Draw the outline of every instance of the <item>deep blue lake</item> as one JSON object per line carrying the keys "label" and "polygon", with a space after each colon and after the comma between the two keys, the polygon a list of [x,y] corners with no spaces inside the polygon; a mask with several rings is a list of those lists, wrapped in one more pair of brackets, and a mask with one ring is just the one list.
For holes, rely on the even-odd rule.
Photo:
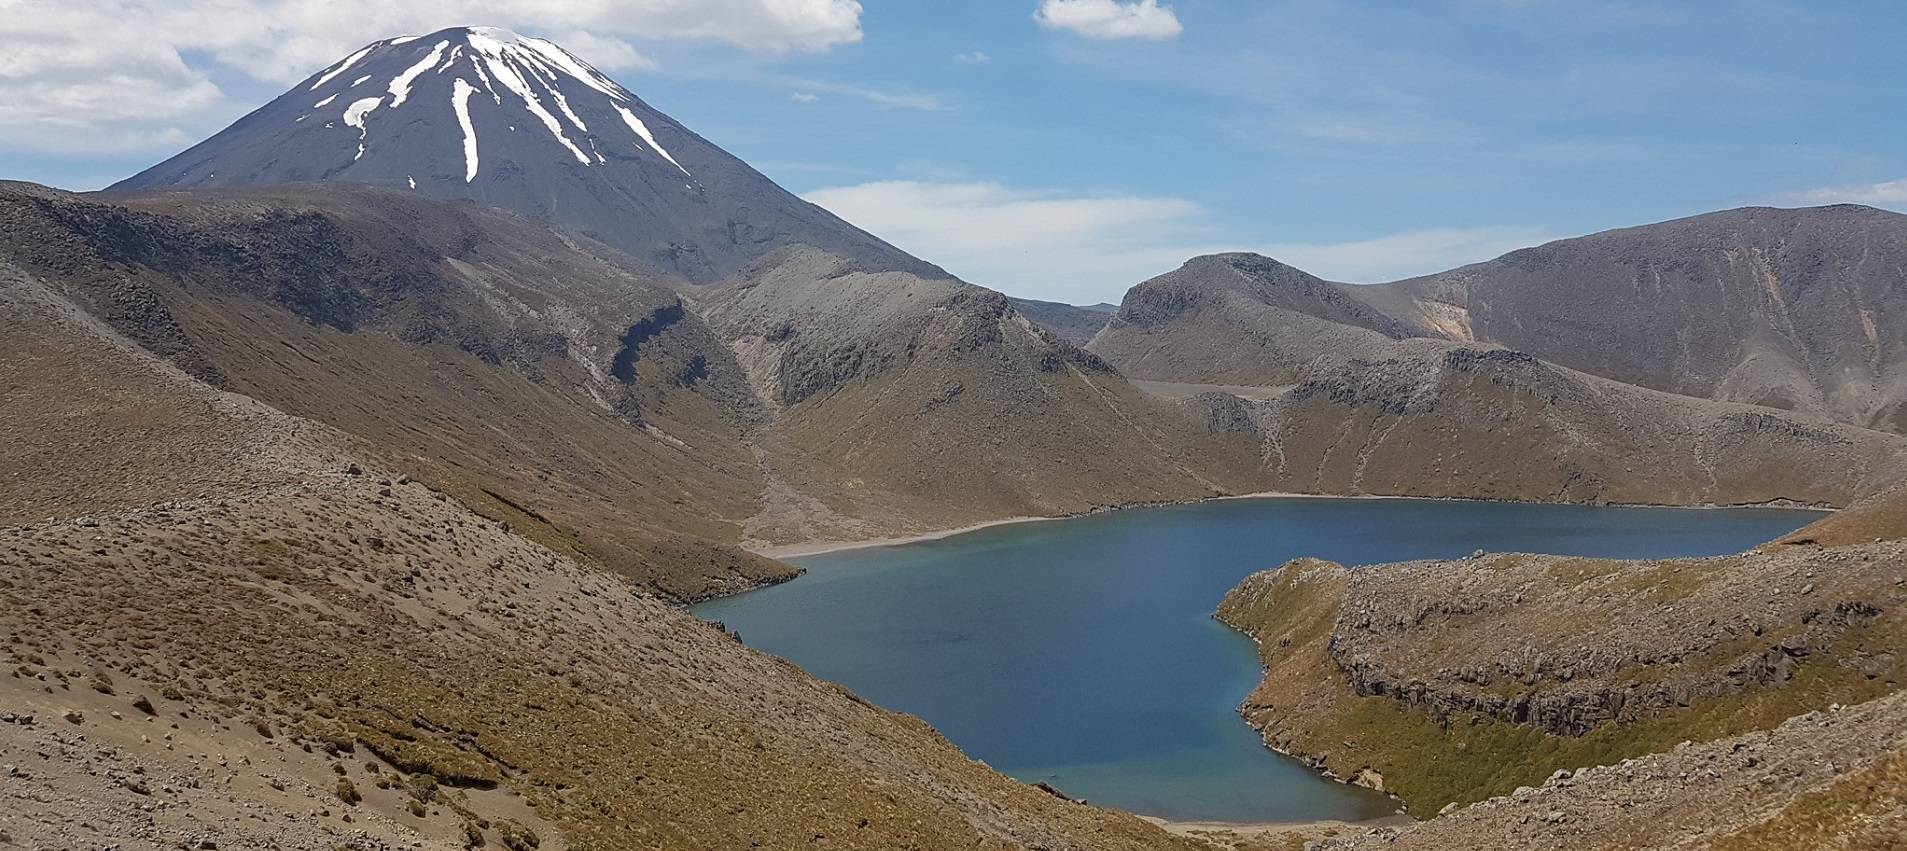
{"label": "deep blue lake", "polygon": [[1022,781],[1042,781],[1096,804],[1179,820],[1258,821],[1366,818],[1390,813],[1393,806],[1381,796],[1324,780],[1297,763],[1267,751],[1234,710],[1261,675],[1252,643],[1209,617],[1227,591],[1246,575],[1302,555],[1351,565],[1466,556],[1476,549],[1616,557],[1664,557],[1742,551],[1818,519],[1816,512],[1775,509],[1659,509],[1408,500],[1340,500],[1265,498],[1124,511],[1068,520],[999,526],[934,541],[843,551],[796,559],[809,573],[792,582],[697,606],[698,616],[723,621],[750,645],[794,661],[816,676],[840,682],[879,705],[920,716],[971,755]]}

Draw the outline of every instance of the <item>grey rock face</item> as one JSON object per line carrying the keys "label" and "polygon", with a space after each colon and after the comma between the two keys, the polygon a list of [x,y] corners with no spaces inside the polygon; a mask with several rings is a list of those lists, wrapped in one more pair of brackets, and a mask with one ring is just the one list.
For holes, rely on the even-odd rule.
{"label": "grey rock face", "polygon": [[1116,325],[1145,328],[1173,321],[1194,308],[1222,303],[1225,299],[1239,297],[1287,313],[1377,332],[1394,339],[1421,334],[1355,298],[1333,284],[1267,257],[1248,252],[1195,256],[1177,270],[1144,282],[1128,292],[1116,315]]}
{"label": "grey rock face", "polygon": [[[1214,435],[1237,433],[1247,422],[1262,435],[1267,488],[1319,493],[1365,493],[1647,503],[1760,502],[1808,494],[1804,501],[1843,504],[1891,483],[1907,445],[1893,435],[1784,411],[1670,394],[1563,367],[1528,352],[1448,339],[1394,318],[1353,297],[1363,290],[1335,285],[1260,255],[1231,254],[1200,257],[1130,290],[1118,315],[1087,346],[1129,377],[1211,390],[1180,403]],[[1245,404],[1217,396],[1239,386],[1259,389]]]}
{"label": "grey rock face", "polygon": [[715,282],[784,244],[811,244],[877,269],[941,276],[945,274],[786,191],[752,168],[653,108],[585,62],[551,42],[479,26],[375,42],[321,71],[209,139],[112,187],[116,190],[227,187],[329,181],[376,184],[509,209],[579,232],[699,283]]}
{"label": "grey rock face", "polygon": [[1341,287],[1343,291],[1410,325],[1416,333],[1513,348],[1585,372],[1668,392],[1819,414],[1864,427],[1907,432],[1907,216],[1853,205],[1798,209],[1742,208],[1558,241],[1443,273],[1384,285]]}

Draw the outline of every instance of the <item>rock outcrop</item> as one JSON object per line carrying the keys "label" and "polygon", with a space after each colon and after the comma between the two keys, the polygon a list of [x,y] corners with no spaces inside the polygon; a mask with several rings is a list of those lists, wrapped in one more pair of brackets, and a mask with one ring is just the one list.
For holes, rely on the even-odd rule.
{"label": "rock outcrop", "polygon": [[1584,848],[1745,849],[1760,851],[1839,848],[1895,848],[1907,830],[1907,695],[1896,694],[1857,706],[1809,713],[1783,722],[1774,729],[1679,747],[1671,751],[1577,771],[1557,771],[1542,783],[1443,814],[1419,825],[1373,831],[1347,831],[1309,846],[1317,851],[1376,849],[1468,851],[1480,847],[1565,851]]}
{"label": "rock outcrop", "polygon": [[1486,715],[1560,736],[1582,736],[1609,722],[1634,722],[1652,714],[1791,683],[1810,660],[1824,659],[1881,684],[1899,682],[1907,672],[1883,636],[1871,634],[1907,601],[1907,590],[1894,584],[1907,560],[1907,546],[1883,543],[1849,553],[1788,547],[1732,558],[1622,564],[1549,556],[1493,555],[1464,562],[1403,564],[1352,573],[1328,652],[1356,695],[1387,698],[1443,718],[1463,712]]}
{"label": "rock outcrop", "polygon": [[[1257,639],[1268,674],[1240,708],[1269,745],[1343,778],[1377,775],[1421,817],[1494,796],[1510,797],[1458,811],[1465,835],[1439,818],[1397,837],[1443,848],[1458,835],[1520,847],[1567,847],[1568,837],[1618,837],[1644,823],[1571,788],[1625,789],[1658,810],[1703,823],[1706,837],[1762,830],[1761,819],[1797,817],[1808,795],[1872,781],[1897,810],[1907,787],[1886,761],[1886,746],[1798,775],[1791,768],[1821,762],[1822,716],[1816,713],[1861,704],[1862,723],[1886,737],[1906,719],[1897,693],[1906,677],[1907,525],[1899,522],[1907,491],[1896,488],[1776,542],[1732,557],[1623,561],[1515,554],[1479,554],[1471,559],[1352,568],[1303,560],[1247,578],[1228,595],[1217,617]],[[1661,777],[1661,765],[1688,764],[1685,742],[1719,742],[1700,746],[1710,758],[1757,748],[1746,768],[1779,763],[1773,783],[1764,769],[1678,793],[1655,785],[1638,792],[1637,776]],[[1727,793],[1747,802],[1728,814],[1705,812],[1703,795]],[[1835,530],[1857,525],[1868,535],[1860,542],[1820,543]],[[1867,827],[1842,814],[1831,825],[1862,836]],[[1491,813],[1484,823],[1465,815]]]}

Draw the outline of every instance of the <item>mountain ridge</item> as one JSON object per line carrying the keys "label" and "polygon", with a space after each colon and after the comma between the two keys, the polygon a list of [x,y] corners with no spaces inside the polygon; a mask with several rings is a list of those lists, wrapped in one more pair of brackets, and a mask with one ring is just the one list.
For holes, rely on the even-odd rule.
{"label": "mountain ridge", "polygon": [[[808,541],[881,539],[1030,514],[1067,515],[1124,503],[1186,500],[1251,490],[1241,441],[1207,435],[1179,412],[1140,393],[1100,361],[1029,324],[1001,294],[955,280],[879,270],[810,247],[784,247],[732,284],[690,287],[603,245],[560,233],[511,211],[434,200],[401,190],[339,183],[84,196],[26,190],[0,193],[0,258],[53,281],[106,324],[196,377],[356,435],[372,450],[547,546],[615,571],[674,600],[697,600],[795,576],[794,568],[746,552]],[[1119,445],[1123,461],[1093,447]]]}
{"label": "mountain ridge", "polygon": [[1859,204],[1799,208],[1743,207],[1557,240],[1449,271],[1385,284],[1340,286],[1342,290],[1424,333],[1458,341],[1500,344],[1593,374],[1658,390],[1819,414],[1860,426],[1907,432],[1907,266],[1907,216]]}
{"label": "mountain ridge", "polygon": [[1235,434],[1258,442],[1266,489],[1298,492],[1667,504],[1744,504],[1776,500],[1843,505],[1888,482],[1883,472],[1907,464],[1907,440],[1811,416],[1652,390],[1555,365],[1525,352],[1426,335],[1355,301],[1339,287],[1264,257],[1234,254],[1203,257],[1132,288],[1118,316],[1087,346],[1126,374],[1172,399],[1217,434]]}

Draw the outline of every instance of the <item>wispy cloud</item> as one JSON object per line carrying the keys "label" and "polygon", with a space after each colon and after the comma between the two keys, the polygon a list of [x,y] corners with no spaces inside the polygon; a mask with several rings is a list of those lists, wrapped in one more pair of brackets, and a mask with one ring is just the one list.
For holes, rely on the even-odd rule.
{"label": "wispy cloud", "polygon": [[1862,183],[1812,189],[1789,193],[1781,197],[1781,202],[1800,205],[1859,204],[1907,211],[1907,179],[1872,183]]}
{"label": "wispy cloud", "polygon": [[1197,243],[1199,206],[1184,199],[1127,195],[1096,196],[1023,190],[987,182],[886,181],[817,190],[803,197],[968,280],[1017,295],[1068,300],[1115,299],[1129,284],[1171,269],[1186,258],[1187,245]]}
{"label": "wispy cloud", "polygon": [[985,52],[976,50],[967,52],[958,53],[953,56],[954,61],[961,64],[983,64],[991,61],[991,56]]}
{"label": "wispy cloud", "polygon": [[[1247,125],[1252,146],[1308,157],[1421,156],[1438,163],[1455,156],[1474,168],[1519,155],[1535,140],[1556,140],[1563,130],[1577,139],[1667,140],[1684,127],[1739,129],[1742,136],[1803,103],[1812,85],[1786,64],[1745,60],[1739,51],[1703,49],[1665,50],[1633,43],[1638,31],[1660,39],[1710,39],[1737,21],[1637,3],[1580,4],[1559,0],[1461,0],[1432,4],[1369,4],[1294,0],[1238,14],[1223,30],[1201,33],[1199,62],[1177,52],[1123,51],[1085,43],[1069,44],[1058,54],[1112,82],[1175,88],[1213,103],[1228,125]],[[1798,26],[1818,14],[1819,4],[1783,4]],[[1764,5],[1745,0],[1728,8]]]}
{"label": "wispy cloud", "polygon": [[601,36],[588,31],[577,29],[554,35],[552,39],[570,52],[582,57],[601,70],[621,70],[652,71],[658,69],[659,65],[653,58],[638,51],[626,41],[619,38]]}
{"label": "wispy cloud", "polygon": [[820,99],[818,95],[808,92],[803,92],[797,91],[790,94],[790,99],[798,103],[814,103]]}
{"label": "wispy cloud", "polygon": [[1521,226],[1420,229],[1368,239],[1333,243],[1274,243],[1255,250],[1333,281],[1357,283],[1376,283],[1431,273],[1494,258],[1515,250],[1547,242],[1559,237],[1545,228]]}
{"label": "wispy cloud", "polygon": [[1161,6],[1157,0],[1043,0],[1034,17],[1039,24],[1050,29],[1067,31],[1089,38],[1106,40],[1117,39],[1135,39],[1162,40],[1174,38],[1182,33],[1183,27],[1171,6]]}
{"label": "wispy cloud", "polygon": [[804,197],[968,280],[1015,295],[1075,302],[1116,301],[1129,286],[1175,268],[1192,256],[1223,251],[1257,251],[1329,279],[1352,282],[1378,282],[1434,272],[1484,260],[1554,238],[1550,231],[1535,227],[1444,228],[1409,231],[1360,240],[1328,243],[1268,242],[1233,234],[1213,222],[1200,205],[1182,198],[1134,195],[1096,195],[1019,189],[992,182],[881,181],[808,192]]}
{"label": "wispy cloud", "polygon": [[[835,95],[863,100],[880,106],[933,112],[950,110],[954,108],[938,95],[913,92],[897,91],[848,83],[768,72],[752,67],[741,70],[687,75],[730,80],[741,83],[790,90],[812,96],[823,94]],[[810,102],[797,97],[797,101]]]}

